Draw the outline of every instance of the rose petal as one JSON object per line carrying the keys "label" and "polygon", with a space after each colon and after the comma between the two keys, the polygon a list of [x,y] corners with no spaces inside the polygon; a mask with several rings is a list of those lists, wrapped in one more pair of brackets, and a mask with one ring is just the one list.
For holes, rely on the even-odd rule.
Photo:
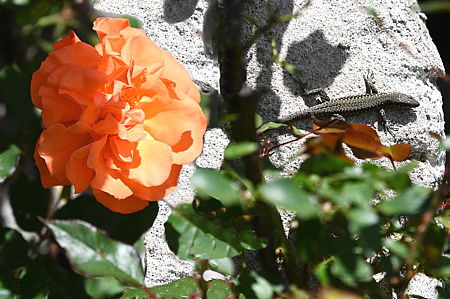
{"label": "rose petal", "polygon": [[64,73],[61,78],[59,85],[58,94],[65,94],[69,95],[78,100],[84,103],[93,103],[93,96],[101,90],[101,87],[108,81],[104,73],[97,71],[97,70],[84,67],[78,67]]}
{"label": "rose petal", "polygon": [[160,185],[166,181],[169,176],[173,160],[172,157],[171,148],[167,145],[156,140],[146,139],[138,143],[136,159],[139,159],[138,167],[122,171],[122,174],[131,179],[136,181],[142,185],[148,187]]}
{"label": "rose petal", "polygon": [[118,136],[123,139],[126,140],[133,142],[137,142],[145,138],[146,136],[144,128],[144,126],[140,124],[138,124],[126,130],[119,130],[118,132]]}
{"label": "rose petal", "polygon": [[96,165],[99,163],[103,162],[103,160],[101,160],[103,149],[107,141],[107,136],[103,136],[102,138],[97,140],[91,144],[90,151],[88,157],[87,164],[89,168],[95,169]]}
{"label": "rose petal", "polygon": [[206,128],[206,120],[198,104],[200,95],[185,69],[167,52],[148,39],[143,30],[130,27],[127,19],[98,18],[93,25],[101,39],[95,48],[80,41],[74,32],[54,45],[55,51],[51,52],[38,71],[33,74],[31,93],[33,103],[42,110],[43,123],[47,126],[38,141],[35,153],[36,164],[39,168],[44,186],[73,183],[76,192],[81,192],[90,186],[98,201],[110,209],[120,213],[133,213],[146,207],[149,201],[158,200],[175,190],[182,163],[188,163],[200,154],[202,147],[202,137]]}
{"label": "rose petal", "polygon": [[54,57],[48,56],[42,63],[40,67],[37,71],[33,73],[31,82],[30,87],[30,91],[32,102],[37,108],[42,109],[42,102],[41,97],[39,94],[40,89],[42,85],[47,79],[50,73],[59,66],[59,62]]}
{"label": "rose petal", "polygon": [[70,64],[83,66],[92,68],[96,68],[99,64],[101,60],[101,57],[94,47],[88,44],[83,42],[79,42],[72,45],[61,48],[50,53],[49,56],[55,58],[62,64],[66,64],[70,61]]}
{"label": "rose petal", "polygon": [[117,79],[119,78],[121,74],[126,74],[128,67],[124,61],[120,58],[115,56],[109,56],[104,59],[103,59],[98,68],[99,71],[103,72],[107,75],[110,80],[113,79]]}
{"label": "rose petal", "polygon": [[76,150],[88,144],[91,140],[91,136],[88,134],[74,134],[70,128],[66,128],[63,124],[55,124],[44,130],[38,141],[37,151],[39,156],[44,159],[50,175],[59,180],[66,180],[66,172],[65,165],[75,150]]}
{"label": "rose petal", "polygon": [[125,163],[129,163],[133,162],[133,154],[136,148],[137,144],[134,142],[130,142],[130,141],[115,137],[111,137],[110,139],[109,137],[111,151],[115,159],[121,162]]}
{"label": "rose petal", "polygon": [[92,126],[93,131],[97,134],[116,134],[119,130],[119,126],[122,126],[112,114],[108,113],[105,118],[99,121]]}
{"label": "rose petal", "polygon": [[123,199],[132,195],[132,190],[125,184],[116,170],[107,167],[108,162],[107,159],[110,159],[111,154],[109,148],[105,146],[108,138],[105,136],[91,144],[89,154],[87,160],[87,166],[95,171],[95,175],[91,183],[91,188],[99,189],[116,197],[116,198]]}
{"label": "rose petal", "polygon": [[201,102],[200,101],[200,95],[197,86],[193,83],[191,78],[189,74],[186,70],[180,63],[176,61],[172,54],[167,51],[163,50],[162,53],[164,57],[164,66],[161,78],[166,78],[174,82],[176,85],[176,89],[184,93],[197,103]]}
{"label": "rose petal", "polygon": [[129,21],[128,19],[120,18],[98,18],[94,21],[93,26],[93,30],[95,30],[101,40],[107,35],[119,35],[121,30],[130,26]]}
{"label": "rose petal", "polygon": [[72,45],[76,43],[81,42],[79,38],[73,30],[72,29],[69,33],[69,35],[64,37],[59,41],[54,44],[53,47],[55,50]]}
{"label": "rose petal", "polygon": [[[82,107],[70,97],[65,95],[58,95],[54,89],[50,90],[55,93],[52,96],[48,95],[42,98],[42,102],[43,106],[42,115],[43,122],[45,127],[49,127],[54,124],[59,123],[69,125],[76,121],[80,119],[80,116],[82,112]],[[42,86],[41,91],[44,89],[49,89],[48,87]]]}
{"label": "rose petal", "polygon": [[178,181],[179,176],[181,169],[181,165],[173,164],[168,178],[164,183],[158,186],[150,187],[146,187],[142,185],[135,182],[127,182],[133,190],[135,196],[141,199],[149,201],[156,201],[161,199],[173,192],[176,188]]}
{"label": "rose petal", "polygon": [[[143,104],[143,109],[147,116],[147,120],[144,122],[145,130],[157,140],[165,143],[172,147],[174,152],[174,163],[179,164],[191,163],[201,152],[203,145],[203,136],[206,129],[207,123],[203,113],[199,105],[192,101],[188,100],[177,101],[172,100],[170,104],[162,104],[156,101],[149,103]],[[176,118],[176,125],[172,124]],[[154,115],[152,117],[146,114]]]}
{"label": "rose petal", "polygon": [[39,156],[37,148],[38,146],[38,142],[36,145],[36,149],[34,155],[35,163],[39,170],[41,181],[42,184],[44,188],[49,188],[53,186],[62,185],[69,185],[70,183],[66,178],[62,179],[58,179],[52,176],[49,171],[44,159]]}
{"label": "rose petal", "polygon": [[150,41],[147,37],[142,35],[143,36],[136,36],[129,39],[125,44],[121,52],[121,56],[126,63],[130,65],[133,63],[137,65],[144,66],[148,69],[153,69],[150,73],[154,73],[158,70],[162,68],[164,63],[162,51],[154,42]]}
{"label": "rose petal", "polygon": [[70,182],[74,185],[75,193],[79,193],[82,192],[88,188],[93,178],[95,173],[92,169],[87,166],[87,160],[90,149],[90,144],[75,151],[71,156],[66,166],[66,175]]}
{"label": "rose petal", "polygon": [[51,52],[35,73],[33,73],[30,89],[33,104],[42,110],[42,102],[39,94],[39,90],[42,84],[46,81],[49,76],[56,68],[68,63],[69,61],[71,65],[79,65],[93,68],[97,67],[101,60],[99,53],[91,45],[81,42],[76,42],[76,43],[57,48],[55,51]]}
{"label": "rose petal", "polygon": [[148,204],[148,202],[140,199],[133,196],[128,197],[124,199],[118,199],[111,195],[102,191],[97,189],[92,189],[93,193],[98,202],[99,202],[111,210],[118,213],[127,214],[133,213],[141,210],[145,208]]}
{"label": "rose petal", "polygon": [[124,199],[132,195],[133,193],[132,191],[124,182],[117,171],[106,167],[105,161],[100,161],[102,162],[97,163],[95,169],[95,175],[91,183],[91,187],[94,189],[98,189],[102,191],[112,195],[118,199]]}
{"label": "rose petal", "polygon": [[185,164],[190,163],[194,160],[201,154],[203,147],[203,137],[205,130],[205,126],[198,126],[191,131],[183,133],[183,134],[179,142],[172,147],[173,155],[174,159],[174,163],[181,164]]}

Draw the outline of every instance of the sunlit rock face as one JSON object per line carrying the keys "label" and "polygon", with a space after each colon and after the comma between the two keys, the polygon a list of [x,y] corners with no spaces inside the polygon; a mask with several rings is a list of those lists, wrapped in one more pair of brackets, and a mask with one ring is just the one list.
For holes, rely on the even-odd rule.
{"label": "sunlit rock face", "polygon": [[[421,103],[412,112],[386,108],[386,117],[397,139],[380,129],[376,113],[366,112],[349,117],[348,121],[368,124],[378,130],[384,144],[390,145],[399,141],[410,144],[413,148],[411,157],[418,161],[419,166],[411,175],[414,182],[429,187],[435,187],[444,169],[444,155],[435,151],[439,143],[426,132],[431,131],[443,136],[444,126],[441,95],[435,84],[436,78],[444,72],[442,62],[425,26],[424,16],[415,3],[409,0],[376,0],[364,1],[364,6],[358,1],[324,0],[310,1],[310,5],[301,0],[271,0],[272,6],[282,15],[299,12],[298,16],[288,23],[275,27],[271,33],[278,41],[278,50],[281,58],[298,67],[309,88],[324,88],[331,98],[364,93],[363,75],[370,69],[374,75],[379,92],[397,91],[412,96]],[[219,69],[214,58],[213,33],[215,14],[211,0],[96,0],[93,6],[106,15],[128,14],[138,18],[149,37],[161,47],[171,52],[185,67],[199,86],[208,91],[218,89]],[[266,122],[316,104],[313,98],[300,98],[298,85],[279,66],[272,64],[271,59],[266,53],[271,50],[270,43],[260,38],[247,54],[247,84],[252,87],[271,87],[260,102],[259,112]],[[146,258],[147,268],[146,283],[150,285],[163,284],[189,274],[192,268],[190,263],[179,261],[169,250],[164,240],[164,224],[170,212],[169,205],[160,201],[160,214],[146,238]],[[172,205],[193,200],[193,194],[188,180],[197,166],[219,168],[228,139],[219,128],[207,131],[203,153],[194,164],[183,167],[178,190],[166,199]],[[271,157],[273,164],[284,169],[288,173],[296,169],[301,161],[289,159],[298,152],[299,142],[283,147]],[[436,298],[436,292],[428,287],[437,282],[422,275],[413,281],[410,292],[429,298]],[[268,15],[263,1],[254,1],[247,9],[250,14],[263,20]],[[244,38],[248,38],[254,30],[249,24],[244,24]],[[310,123],[302,122],[297,125],[304,129],[310,128]],[[278,142],[288,141],[290,136],[278,136]],[[379,17],[375,18],[368,12],[372,9],[377,12]],[[391,168],[387,160],[382,159],[379,163]]]}

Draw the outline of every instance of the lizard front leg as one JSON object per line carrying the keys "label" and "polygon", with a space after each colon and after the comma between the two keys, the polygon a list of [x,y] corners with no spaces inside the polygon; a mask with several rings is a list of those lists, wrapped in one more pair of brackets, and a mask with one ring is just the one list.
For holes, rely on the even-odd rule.
{"label": "lizard front leg", "polygon": [[375,86],[374,74],[373,73],[370,69],[368,69],[367,74],[363,76],[364,81],[366,90],[366,94],[371,94],[369,95],[376,94],[379,92]]}
{"label": "lizard front leg", "polygon": [[315,88],[317,89],[305,90],[303,93],[304,96],[319,96],[316,98],[319,103],[322,103],[326,101],[330,101],[330,98],[326,92],[323,88]]}
{"label": "lizard front leg", "polygon": [[[369,69],[367,72],[367,74],[363,77],[365,85],[366,90],[366,94],[377,94],[378,92],[377,88],[375,87],[375,83],[374,76],[373,72]],[[385,114],[385,110],[382,106],[378,111],[378,115],[379,123],[383,130],[389,133],[394,139],[395,140],[396,138],[392,130],[388,124]]]}

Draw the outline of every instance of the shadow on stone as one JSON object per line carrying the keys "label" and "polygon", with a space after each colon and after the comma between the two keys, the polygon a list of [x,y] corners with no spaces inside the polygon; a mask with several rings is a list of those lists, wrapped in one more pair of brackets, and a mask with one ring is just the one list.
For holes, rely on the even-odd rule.
{"label": "shadow on stone", "polygon": [[[269,54],[272,50],[270,43],[264,38],[262,37],[257,40],[256,45],[257,50],[256,55],[256,59],[259,65],[260,71],[256,80],[256,88],[266,91],[258,106],[258,112],[262,116],[264,121],[272,121],[278,118],[281,105],[281,100],[270,86],[272,86],[273,70],[273,62]],[[294,0],[279,1],[275,0],[272,0],[268,2],[273,11],[280,17],[294,13]],[[246,9],[251,16],[259,15],[261,20],[267,19],[267,6],[263,4],[258,5],[252,5]],[[268,33],[278,41],[283,40],[283,37],[288,27],[288,23],[277,24],[273,29],[271,29]],[[244,29],[244,36],[250,37],[252,33],[252,26],[243,26],[247,29],[246,33]],[[279,41],[277,44],[278,52],[281,48]]]}
{"label": "shadow on stone", "polygon": [[[290,64],[295,65],[301,73],[301,80],[307,85],[306,89],[325,88],[331,85],[339,73],[346,61],[349,55],[346,50],[339,46],[334,46],[329,43],[322,31],[317,30],[310,34],[307,38],[301,41],[293,43],[289,45],[285,60]],[[299,94],[300,90],[299,86],[288,73],[284,72],[283,78],[285,86],[294,94]],[[317,104],[315,103],[304,103],[309,106]]]}
{"label": "shadow on stone", "polygon": [[176,23],[184,21],[193,15],[197,4],[198,0],[164,0],[164,20],[169,23]]}

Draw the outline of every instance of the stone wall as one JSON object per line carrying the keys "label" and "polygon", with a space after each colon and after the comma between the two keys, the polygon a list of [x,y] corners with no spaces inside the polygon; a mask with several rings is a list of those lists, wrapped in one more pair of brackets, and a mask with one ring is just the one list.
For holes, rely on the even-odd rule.
{"label": "stone wall", "polygon": [[[309,5],[303,0],[272,0],[272,5],[280,14],[299,13],[290,23],[278,26],[270,32],[282,45],[279,49],[281,58],[298,67],[310,88],[324,88],[331,97],[338,97],[364,93],[363,75],[369,70],[373,72],[379,91],[397,91],[413,96],[422,104],[413,111],[386,110],[386,117],[396,138],[379,129],[382,140],[386,145],[401,141],[413,146],[412,158],[419,160],[419,166],[411,175],[413,182],[433,188],[442,175],[444,156],[435,151],[438,143],[426,132],[431,131],[443,136],[444,126],[441,95],[435,84],[436,77],[444,72],[442,62],[425,26],[426,16],[420,13],[416,0],[312,0]],[[206,0],[96,0],[93,6],[104,15],[126,14],[138,17],[150,39],[171,52],[187,69],[200,85],[217,89],[219,76],[218,66],[210,56],[204,53],[211,52],[211,26],[214,22],[214,14]],[[248,52],[248,84],[253,87],[270,87],[271,91],[262,99],[259,109],[266,122],[315,104],[314,99],[298,97],[298,85],[277,66],[273,64],[262,49],[270,52],[270,45],[261,38]],[[164,240],[164,223],[170,213],[170,207],[161,200],[159,217],[146,237],[146,259],[147,267],[146,284],[151,285],[163,284],[190,274],[191,264],[178,260],[170,251]],[[228,139],[220,129],[211,129],[206,134],[204,151],[195,164],[200,167],[219,168]],[[188,164],[183,171],[177,191],[166,199],[172,205],[193,200],[193,194],[188,180],[197,166]],[[288,159],[298,151],[299,143],[293,143],[282,148],[272,158],[273,164],[289,173],[297,168],[300,161]],[[418,274],[409,288],[411,293],[428,298],[436,298],[434,287],[438,282]],[[357,114],[347,120],[354,122],[360,122],[379,128],[377,116],[372,112]],[[249,13],[263,20],[267,13],[263,1],[253,1],[248,8]],[[247,25],[245,35],[249,36],[253,30]],[[389,161],[380,161],[383,166],[390,167]],[[278,141],[287,140],[288,136],[281,136]]]}

